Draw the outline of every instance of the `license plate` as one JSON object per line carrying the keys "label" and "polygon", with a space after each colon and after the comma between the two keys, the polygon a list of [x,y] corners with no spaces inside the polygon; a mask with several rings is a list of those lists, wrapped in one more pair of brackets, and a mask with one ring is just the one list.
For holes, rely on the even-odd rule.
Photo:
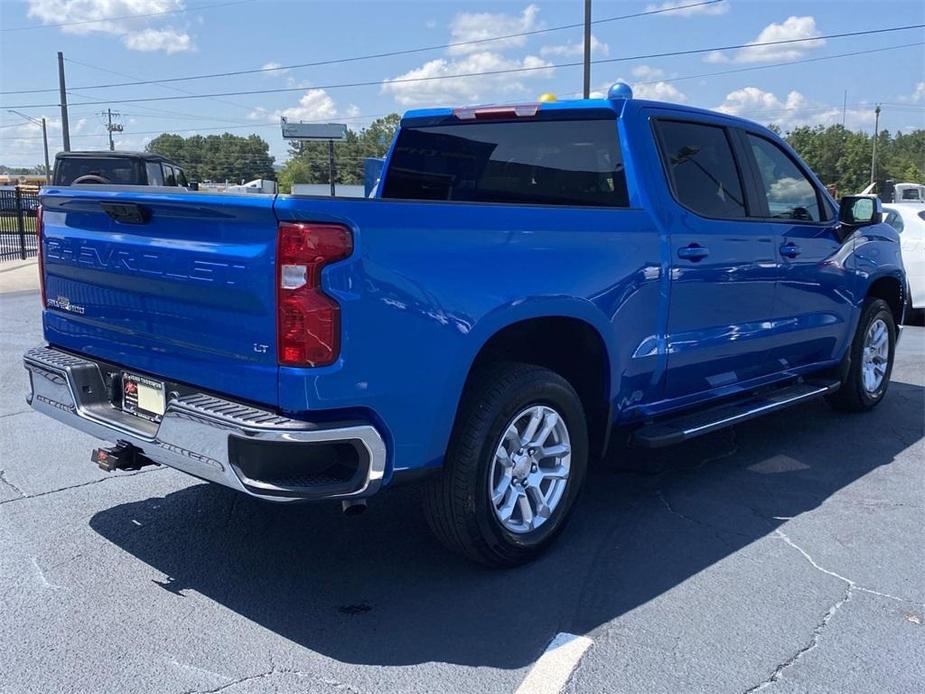
{"label": "license plate", "polygon": [[122,380],[122,409],[126,412],[153,421],[157,421],[164,415],[166,402],[165,397],[165,390],[163,382],[158,381],[131,373],[123,373]]}

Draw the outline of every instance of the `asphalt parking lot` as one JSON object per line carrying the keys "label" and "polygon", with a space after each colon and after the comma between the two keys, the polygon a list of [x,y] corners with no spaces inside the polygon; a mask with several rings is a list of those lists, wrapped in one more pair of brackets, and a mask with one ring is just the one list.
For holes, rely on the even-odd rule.
{"label": "asphalt parking lot", "polygon": [[372,502],[363,516],[344,518],[335,504],[280,507],[263,503],[163,468],[107,476],[88,462],[94,441],[30,411],[24,403],[26,380],[19,354],[41,341],[37,293],[0,294],[0,692],[344,692],[515,692],[557,632],[585,635],[593,641],[564,687],[567,692],[921,692],[925,674],[925,327],[907,329],[898,354],[890,393],[875,413],[852,416],[834,413],[819,401],[657,454],[620,451],[621,466],[602,465],[591,474],[577,513],[553,551],[531,566],[504,572],[482,569],[446,553],[427,533],[414,487],[400,489]]}

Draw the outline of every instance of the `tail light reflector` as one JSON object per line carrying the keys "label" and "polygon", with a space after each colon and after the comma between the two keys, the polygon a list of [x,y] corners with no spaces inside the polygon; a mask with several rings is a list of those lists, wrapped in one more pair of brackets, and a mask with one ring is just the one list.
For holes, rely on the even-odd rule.
{"label": "tail light reflector", "polygon": [[349,256],[353,248],[352,233],[346,226],[332,224],[280,222],[278,230],[277,278],[278,361],[281,365],[314,367],[332,363],[338,358],[340,350],[340,308],[336,301],[321,290],[321,271],[326,265]]}

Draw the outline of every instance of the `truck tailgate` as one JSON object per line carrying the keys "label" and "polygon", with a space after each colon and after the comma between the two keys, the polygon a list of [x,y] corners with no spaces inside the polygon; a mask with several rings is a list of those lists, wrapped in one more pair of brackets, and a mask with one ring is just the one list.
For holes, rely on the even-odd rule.
{"label": "truck tailgate", "polygon": [[46,308],[44,314],[45,336],[51,344],[144,372],[261,403],[276,405],[278,369],[276,352],[275,271],[277,224],[271,195],[235,196],[213,194],[99,190],[87,187],[50,188],[43,193]]}

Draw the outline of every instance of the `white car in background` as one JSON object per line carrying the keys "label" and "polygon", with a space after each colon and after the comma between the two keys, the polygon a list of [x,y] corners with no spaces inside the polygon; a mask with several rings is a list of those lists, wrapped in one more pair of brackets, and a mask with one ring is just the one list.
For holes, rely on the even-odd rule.
{"label": "white car in background", "polygon": [[911,307],[916,310],[925,309],[925,204],[914,202],[906,203],[889,203],[883,205],[884,221],[894,227],[900,233],[903,262],[906,270],[910,291]]}

